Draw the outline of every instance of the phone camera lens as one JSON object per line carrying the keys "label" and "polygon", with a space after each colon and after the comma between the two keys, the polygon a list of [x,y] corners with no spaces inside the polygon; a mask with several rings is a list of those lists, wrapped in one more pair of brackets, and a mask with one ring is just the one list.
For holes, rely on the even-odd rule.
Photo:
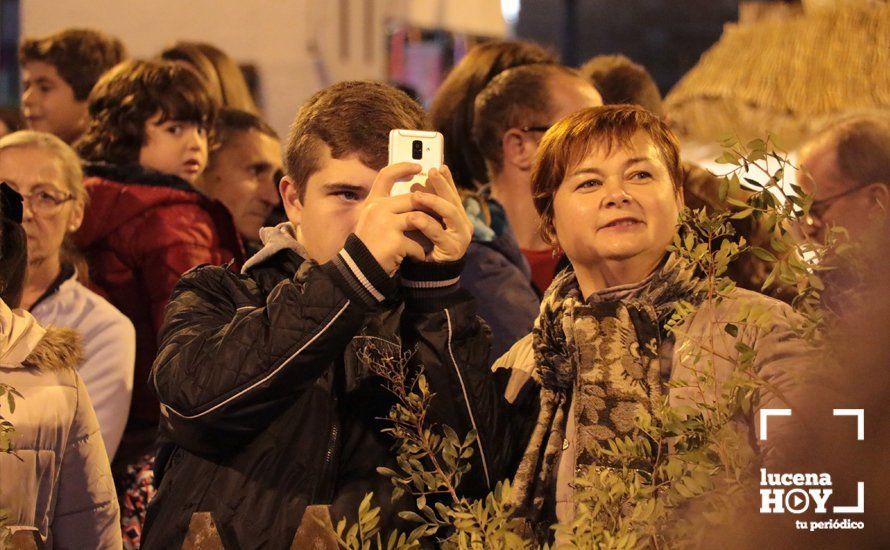
{"label": "phone camera lens", "polygon": [[423,146],[422,141],[418,140],[414,140],[412,143],[412,159],[417,160],[422,159],[423,155]]}

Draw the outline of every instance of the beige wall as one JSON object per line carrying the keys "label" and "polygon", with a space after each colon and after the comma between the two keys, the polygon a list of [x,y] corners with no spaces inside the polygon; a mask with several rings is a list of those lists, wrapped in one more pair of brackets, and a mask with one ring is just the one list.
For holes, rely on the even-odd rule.
{"label": "beige wall", "polygon": [[479,35],[505,36],[506,27],[500,12],[500,0],[23,0],[21,4],[22,36],[39,36],[67,28],[80,26],[106,31],[122,39],[133,57],[150,57],[177,40],[205,41],[215,44],[239,62],[254,63],[260,71],[264,112],[271,124],[284,136],[298,106],[314,92],[329,83],[349,79],[384,79],[386,74],[386,22],[402,22],[423,28],[442,28]]}
{"label": "beige wall", "polygon": [[[385,35],[384,26],[386,0],[196,0],[24,0],[21,5],[21,27],[23,36],[38,36],[70,27],[91,27],[111,33],[122,39],[134,57],[150,57],[177,40],[207,41],[221,48],[238,61],[254,63],[260,71],[265,115],[283,136],[300,103],[326,83],[322,81],[319,68],[323,67],[329,80],[384,78],[385,72]],[[338,31],[341,27],[340,4],[347,5],[349,35],[347,56],[342,56]],[[318,55],[311,54],[313,41],[318,43]],[[367,6],[375,6],[369,22]],[[372,51],[366,54],[364,44],[372,44]],[[365,34],[373,32],[369,40]]]}

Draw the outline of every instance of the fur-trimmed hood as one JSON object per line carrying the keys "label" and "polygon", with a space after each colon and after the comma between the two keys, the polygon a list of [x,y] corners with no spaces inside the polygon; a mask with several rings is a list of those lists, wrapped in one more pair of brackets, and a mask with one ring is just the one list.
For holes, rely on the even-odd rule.
{"label": "fur-trimmed hood", "polygon": [[23,366],[47,370],[70,369],[76,369],[83,360],[83,352],[80,335],[72,329],[51,326],[46,328],[46,334],[23,362]]}
{"label": "fur-trimmed hood", "polygon": [[29,312],[20,309],[12,310],[0,299],[0,364],[6,367],[15,367],[36,368],[48,370],[69,369],[76,369],[82,359],[82,348],[80,336],[75,330],[51,326],[43,328]]}
{"label": "fur-trimmed hood", "polygon": [[0,380],[16,389],[22,401],[15,408],[3,406],[3,417],[15,426],[14,443],[16,456],[0,453],[0,505],[5,513],[4,527],[13,533],[12,547],[45,548],[122,548],[119,509],[105,446],[87,388],[76,369],[81,357],[80,337],[73,330],[51,326],[43,328],[29,312],[20,309],[12,310],[0,301]]}

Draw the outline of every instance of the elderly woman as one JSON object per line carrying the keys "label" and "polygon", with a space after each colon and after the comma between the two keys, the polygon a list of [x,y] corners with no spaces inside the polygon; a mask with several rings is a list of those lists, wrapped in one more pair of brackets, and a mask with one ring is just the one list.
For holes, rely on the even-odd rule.
{"label": "elderly woman", "polygon": [[120,441],[127,418],[132,391],[135,354],[135,335],[132,323],[107,301],[78,282],[78,274],[65,253],[65,240],[81,225],[86,197],[79,158],[69,146],[52,134],[30,131],[19,131],[0,138],[0,178],[24,196],[23,226],[27,235],[28,263],[21,307],[31,312],[41,324],[73,329],[81,335],[84,349],[84,360],[78,371],[88,391],[97,415],[109,460],[113,457]]}
{"label": "elderly woman", "polygon": [[[541,533],[549,520],[570,521],[575,515],[574,477],[601,463],[597,447],[613,437],[636,436],[635,413],[642,407],[650,412],[667,396],[671,404],[694,405],[718,400],[718,390],[736,368],[736,340],[724,332],[726,321],[742,318],[742,310],[755,305],[773,312],[768,326],[740,325],[737,339],[758,351],[752,368],[781,391],[793,386],[791,372],[805,364],[809,348],[792,332],[790,307],[762,295],[737,288],[720,302],[704,300],[700,275],[668,248],[678,230],[678,217],[683,207],[682,174],[676,139],[660,119],[640,108],[625,104],[587,109],[563,119],[547,132],[540,146],[533,177],[533,189],[545,239],[566,253],[572,265],[557,276],[545,294],[533,332],[517,343],[495,366],[511,368],[505,397],[512,407],[510,432],[524,424],[526,430],[512,442],[518,462],[513,493],[520,510]],[[674,335],[663,328],[681,299],[702,306]],[[717,382],[700,391],[696,384],[697,369],[712,364]],[[764,391],[758,397],[759,407],[788,407],[772,393]],[[762,445],[780,445],[786,435],[778,422]],[[691,355],[698,341],[714,345],[698,364]],[[752,442],[755,436],[753,415],[739,424]],[[774,448],[758,448],[765,463],[774,456]]]}
{"label": "elderly woman", "polygon": [[[11,442],[16,454],[0,453],[0,507],[3,511],[4,548],[83,548],[120,549],[119,509],[107,457],[100,436],[98,424],[85,388],[75,369],[81,350],[78,337],[70,328],[42,327],[30,313],[16,308],[21,297],[27,261],[26,235],[22,228],[22,197],[3,183],[0,187],[0,345],[0,382],[15,389],[20,396],[13,411],[5,397],[0,415],[14,427]],[[8,426],[3,426],[4,435],[8,435]]]}

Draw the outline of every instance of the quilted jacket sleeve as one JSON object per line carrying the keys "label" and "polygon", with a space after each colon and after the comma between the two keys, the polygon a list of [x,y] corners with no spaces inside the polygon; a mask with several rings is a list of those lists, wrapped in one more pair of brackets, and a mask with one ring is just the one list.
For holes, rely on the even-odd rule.
{"label": "quilted jacket sleeve", "polygon": [[281,281],[266,297],[259,294],[253,281],[218,267],[204,266],[187,273],[175,288],[160,337],[160,350],[152,370],[152,382],[162,407],[162,427],[175,443],[194,453],[211,453],[242,443],[267,425],[270,418],[280,413],[323,374],[360,328],[369,309],[395,292],[396,286],[357,238],[351,235],[340,255],[327,264],[304,263],[293,278]]}
{"label": "quilted jacket sleeve", "polygon": [[119,549],[122,545],[118,502],[106,452],[99,429],[98,422],[82,380],[75,373],[77,393],[77,405],[62,462],[52,528],[55,548],[78,548]]}
{"label": "quilted jacket sleeve", "polygon": [[406,289],[406,306],[402,321],[403,344],[409,349],[416,349],[415,359],[422,365],[431,390],[435,394],[428,416],[433,423],[450,426],[462,438],[471,430],[478,432],[469,475],[464,478],[461,488],[464,493],[473,496],[484,496],[502,479],[508,476],[503,464],[496,455],[495,441],[505,417],[499,413],[504,410],[505,404],[497,382],[489,367],[490,329],[476,314],[475,302],[470,294],[458,286],[456,277],[460,274],[460,265],[402,264],[403,282],[412,281]]}

